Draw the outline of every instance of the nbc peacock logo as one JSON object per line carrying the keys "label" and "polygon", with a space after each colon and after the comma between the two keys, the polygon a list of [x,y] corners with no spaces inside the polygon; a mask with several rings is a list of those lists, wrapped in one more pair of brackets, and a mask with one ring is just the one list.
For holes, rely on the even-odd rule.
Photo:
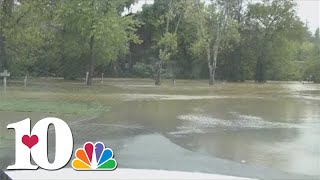
{"label": "nbc peacock logo", "polygon": [[91,171],[95,170],[110,171],[115,170],[117,167],[117,163],[115,159],[113,157],[114,155],[112,149],[108,148],[106,148],[104,144],[100,142],[98,142],[94,144],[91,142],[86,142],[83,147],[76,150],[76,155],[75,153],[76,158],[72,161],[72,167],[76,170],[86,170]]}

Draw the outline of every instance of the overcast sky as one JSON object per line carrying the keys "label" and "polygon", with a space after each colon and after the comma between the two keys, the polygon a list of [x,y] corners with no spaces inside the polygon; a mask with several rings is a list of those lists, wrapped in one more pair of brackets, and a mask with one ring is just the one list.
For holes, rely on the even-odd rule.
{"label": "overcast sky", "polygon": [[[294,0],[297,2],[298,6],[298,13],[302,20],[309,23],[308,24],[308,25],[311,31],[313,32],[317,29],[316,28],[320,27],[320,0]],[[141,10],[143,4],[148,3],[150,4],[153,3],[153,0],[140,0],[139,3],[138,3],[132,7],[132,12],[136,12],[140,10]]]}

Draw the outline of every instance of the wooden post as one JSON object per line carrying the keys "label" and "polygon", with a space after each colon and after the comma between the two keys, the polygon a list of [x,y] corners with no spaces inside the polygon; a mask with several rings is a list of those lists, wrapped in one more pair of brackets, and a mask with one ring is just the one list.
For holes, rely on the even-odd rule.
{"label": "wooden post", "polygon": [[7,82],[7,77],[10,77],[10,73],[6,70],[5,69],[3,73],[0,73],[0,76],[3,77],[3,80],[4,92],[6,92]]}
{"label": "wooden post", "polygon": [[101,76],[101,84],[103,84],[104,80],[104,73],[102,73]]}
{"label": "wooden post", "polygon": [[7,81],[7,77],[4,77],[4,85],[3,83],[4,87],[4,92],[6,92]]}
{"label": "wooden post", "polygon": [[176,81],[177,80],[173,79],[172,80],[173,85],[176,85]]}
{"label": "wooden post", "polygon": [[85,83],[88,84],[88,79],[89,81],[88,77],[89,79],[89,72],[86,72],[86,79]]}
{"label": "wooden post", "polygon": [[26,89],[27,85],[27,81],[28,75],[26,73],[24,80],[24,86]]}

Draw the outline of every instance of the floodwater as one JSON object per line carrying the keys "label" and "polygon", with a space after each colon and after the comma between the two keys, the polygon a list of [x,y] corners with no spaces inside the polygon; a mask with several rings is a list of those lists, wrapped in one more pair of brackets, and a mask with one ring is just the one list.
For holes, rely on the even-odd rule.
{"label": "floodwater", "polygon": [[[98,92],[88,96],[93,96],[111,106],[110,111],[92,118],[68,120],[75,139],[75,148],[79,148],[87,141],[102,141],[114,151],[119,167],[128,168],[174,170],[194,172],[215,173],[264,179],[285,178],[305,178],[316,179],[320,177],[320,85],[296,83],[270,83],[264,84],[242,83],[220,83],[213,87],[209,87],[205,81],[178,81],[176,85],[172,85],[168,82],[160,87],[153,86],[151,80],[110,79],[106,81]],[[7,132],[5,126],[10,121],[15,122],[29,117],[36,122],[47,114],[36,113],[0,112],[0,131]],[[13,139],[0,140],[0,168],[4,168],[14,161]],[[50,150],[49,159],[54,157],[54,152]],[[77,97],[76,93],[73,98]]]}

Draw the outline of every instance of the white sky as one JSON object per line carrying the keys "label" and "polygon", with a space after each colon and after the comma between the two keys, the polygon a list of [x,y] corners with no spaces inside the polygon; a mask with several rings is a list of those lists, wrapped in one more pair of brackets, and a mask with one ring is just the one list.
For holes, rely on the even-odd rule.
{"label": "white sky", "polygon": [[307,21],[309,27],[312,32],[315,32],[316,28],[320,27],[320,0],[296,0],[296,1],[298,5],[298,12],[301,19]]}
{"label": "white sky", "polygon": [[[308,25],[311,31],[314,32],[315,32],[316,28],[320,27],[320,0],[294,0],[297,2],[298,6],[298,13],[302,20],[309,23],[308,24]],[[153,3],[153,0],[139,0],[139,2],[135,5],[132,8],[132,12],[136,12],[141,10],[142,9],[142,5],[146,3],[151,4]]]}

